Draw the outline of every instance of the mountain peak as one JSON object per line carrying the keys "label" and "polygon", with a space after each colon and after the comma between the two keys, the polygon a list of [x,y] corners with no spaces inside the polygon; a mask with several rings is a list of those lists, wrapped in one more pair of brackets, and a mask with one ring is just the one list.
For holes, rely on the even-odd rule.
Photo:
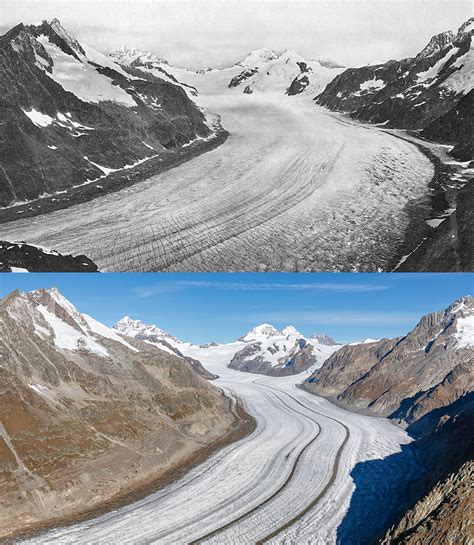
{"label": "mountain peak", "polygon": [[317,342],[326,346],[333,346],[337,344],[335,340],[331,337],[323,333],[314,333],[310,338],[310,340],[313,340]]}
{"label": "mountain peak", "polygon": [[84,50],[76,38],[69,33],[62,25],[58,19],[54,18],[49,22],[44,20],[40,26],[31,25],[40,33],[45,33],[54,43],[59,39],[59,44],[65,51],[69,48],[72,53],[79,58],[81,56],[85,57],[86,55]]}
{"label": "mountain peak", "polygon": [[255,50],[250,53],[241,61],[237,64],[244,67],[253,67],[270,61],[278,58],[281,54],[274,50],[266,48],[261,48]]}
{"label": "mountain peak", "polygon": [[173,338],[171,334],[152,324],[147,324],[140,320],[133,319],[128,316],[123,316],[112,328],[125,335],[134,337],[139,336],[148,335],[146,336],[153,335],[154,337]]}
{"label": "mountain peak", "polygon": [[461,26],[458,30],[458,35],[461,34],[465,33],[474,32],[474,17],[471,17],[471,18],[461,25]]}
{"label": "mountain peak", "polygon": [[243,336],[238,339],[244,341],[258,341],[263,339],[267,339],[273,336],[278,335],[278,330],[270,324],[264,323],[255,327],[250,330]]}
{"label": "mountain peak", "polygon": [[304,337],[294,326],[290,325],[288,326],[286,326],[281,332],[282,335],[287,336],[295,336]]}
{"label": "mountain peak", "polygon": [[432,55],[442,49],[446,46],[452,43],[455,38],[455,33],[451,31],[447,31],[436,35],[432,37],[428,43],[425,47],[417,56],[417,58],[421,58],[428,57]]}
{"label": "mountain peak", "polygon": [[125,44],[115,51],[110,53],[110,57],[120,64],[128,66],[152,68],[163,64],[168,65],[169,63],[166,59],[159,57],[150,51],[145,51],[135,48],[130,48]]}

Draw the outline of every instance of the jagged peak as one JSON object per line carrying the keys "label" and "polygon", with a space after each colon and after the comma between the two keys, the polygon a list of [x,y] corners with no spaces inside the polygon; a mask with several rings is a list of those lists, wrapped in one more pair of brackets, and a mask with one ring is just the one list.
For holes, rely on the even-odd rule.
{"label": "jagged peak", "polygon": [[455,33],[451,31],[446,31],[433,36],[423,50],[418,54],[416,58],[428,57],[432,55],[442,49],[446,46],[452,43],[455,38]]}
{"label": "jagged peak", "polygon": [[447,312],[451,314],[456,314],[460,312],[467,312],[469,313],[474,311],[474,300],[472,296],[468,294],[468,295],[462,297],[457,299],[448,307]]}
{"label": "jagged peak", "polygon": [[472,18],[467,19],[459,28],[457,32],[460,34],[470,32],[474,32],[474,17],[470,17]]}
{"label": "jagged peak", "polygon": [[137,319],[133,319],[129,316],[123,316],[112,328],[126,335],[133,336],[146,334],[150,334],[168,338],[175,338],[170,333],[160,328],[153,324],[149,324]]}
{"label": "jagged peak", "polygon": [[317,332],[312,335],[311,334],[310,340],[313,340],[321,344],[328,346],[333,346],[337,344],[338,344],[333,338],[323,333],[322,333]]}
{"label": "jagged peak", "polygon": [[72,55],[80,60],[87,55],[78,40],[68,31],[63,27],[59,19],[55,18],[50,21],[44,20],[40,25],[30,25],[29,28],[37,37],[41,34],[47,35],[48,39],[60,47],[65,52]]}
{"label": "jagged peak", "polygon": [[166,59],[159,57],[150,51],[146,51],[136,48],[130,48],[125,43],[116,50],[110,53],[109,56],[121,64],[130,66],[151,65],[159,65],[163,64],[168,65],[169,63]]}

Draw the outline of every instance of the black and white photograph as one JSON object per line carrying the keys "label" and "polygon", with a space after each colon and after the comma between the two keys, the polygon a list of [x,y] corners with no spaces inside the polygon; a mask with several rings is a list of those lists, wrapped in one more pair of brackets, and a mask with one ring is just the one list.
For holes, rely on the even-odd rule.
{"label": "black and white photograph", "polygon": [[326,271],[473,271],[473,160],[473,3],[417,1],[254,2],[28,1],[2,1],[0,38],[1,72],[0,259],[5,270],[15,267],[33,271],[278,271],[301,272]]}
{"label": "black and white photograph", "polygon": [[474,465],[474,10],[472,0],[194,0],[0,0],[0,544],[19,545],[473,545]]}

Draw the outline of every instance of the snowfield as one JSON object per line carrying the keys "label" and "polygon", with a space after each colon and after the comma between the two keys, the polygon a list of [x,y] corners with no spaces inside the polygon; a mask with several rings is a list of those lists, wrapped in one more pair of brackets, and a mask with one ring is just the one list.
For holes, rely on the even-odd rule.
{"label": "snowfield", "polygon": [[295,388],[302,377],[268,378],[230,370],[225,367],[241,343],[206,348],[190,347],[188,356],[199,357],[209,371],[221,375],[215,383],[232,396],[240,397],[257,422],[257,427],[251,435],[222,449],[174,483],[141,500],[90,520],[63,528],[58,528],[24,542],[34,544],[56,543],[67,544],[109,544],[116,541],[122,544],[247,543],[323,544],[340,543],[362,543],[373,529],[372,525],[384,519],[387,510],[401,500],[393,481],[399,484],[419,473],[419,468],[413,458],[404,456],[403,462],[389,464],[357,486],[357,507],[353,504],[348,519],[348,509],[355,486],[350,474],[359,461],[381,459],[399,451],[410,440],[405,433],[385,420],[353,414],[338,408],[327,401]]}
{"label": "snowfield", "polygon": [[8,240],[24,240],[54,248],[63,253],[86,254],[104,271],[222,271],[243,270],[314,271],[387,269],[404,237],[404,228],[408,225],[407,203],[425,196],[434,170],[430,162],[414,145],[375,128],[347,123],[314,104],[309,97],[292,97],[272,93],[245,95],[239,90],[225,88],[240,67],[192,75],[185,71],[176,75],[200,91],[199,103],[209,112],[221,114],[222,124],[231,134],[223,145],[175,168],[122,190],[70,208],[31,218],[22,219],[2,225],[3,237]]}

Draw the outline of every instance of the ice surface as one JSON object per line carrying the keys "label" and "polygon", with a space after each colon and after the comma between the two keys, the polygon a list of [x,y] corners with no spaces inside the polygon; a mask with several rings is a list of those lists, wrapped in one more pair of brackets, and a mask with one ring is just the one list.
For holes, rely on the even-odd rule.
{"label": "ice surface", "polygon": [[313,100],[268,93],[245,95],[226,88],[227,84],[240,67],[200,74],[181,73],[182,80],[199,88],[201,105],[209,111],[221,113],[223,126],[231,133],[226,143],[212,151],[133,186],[66,209],[1,225],[4,236],[14,240],[25,240],[55,248],[63,253],[86,254],[103,270],[149,271],[154,270],[300,270],[387,270],[404,228],[408,225],[407,204],[426,195],[434,171],[431,162],[413,145],[373,127],[367,128],[314,105]]}

